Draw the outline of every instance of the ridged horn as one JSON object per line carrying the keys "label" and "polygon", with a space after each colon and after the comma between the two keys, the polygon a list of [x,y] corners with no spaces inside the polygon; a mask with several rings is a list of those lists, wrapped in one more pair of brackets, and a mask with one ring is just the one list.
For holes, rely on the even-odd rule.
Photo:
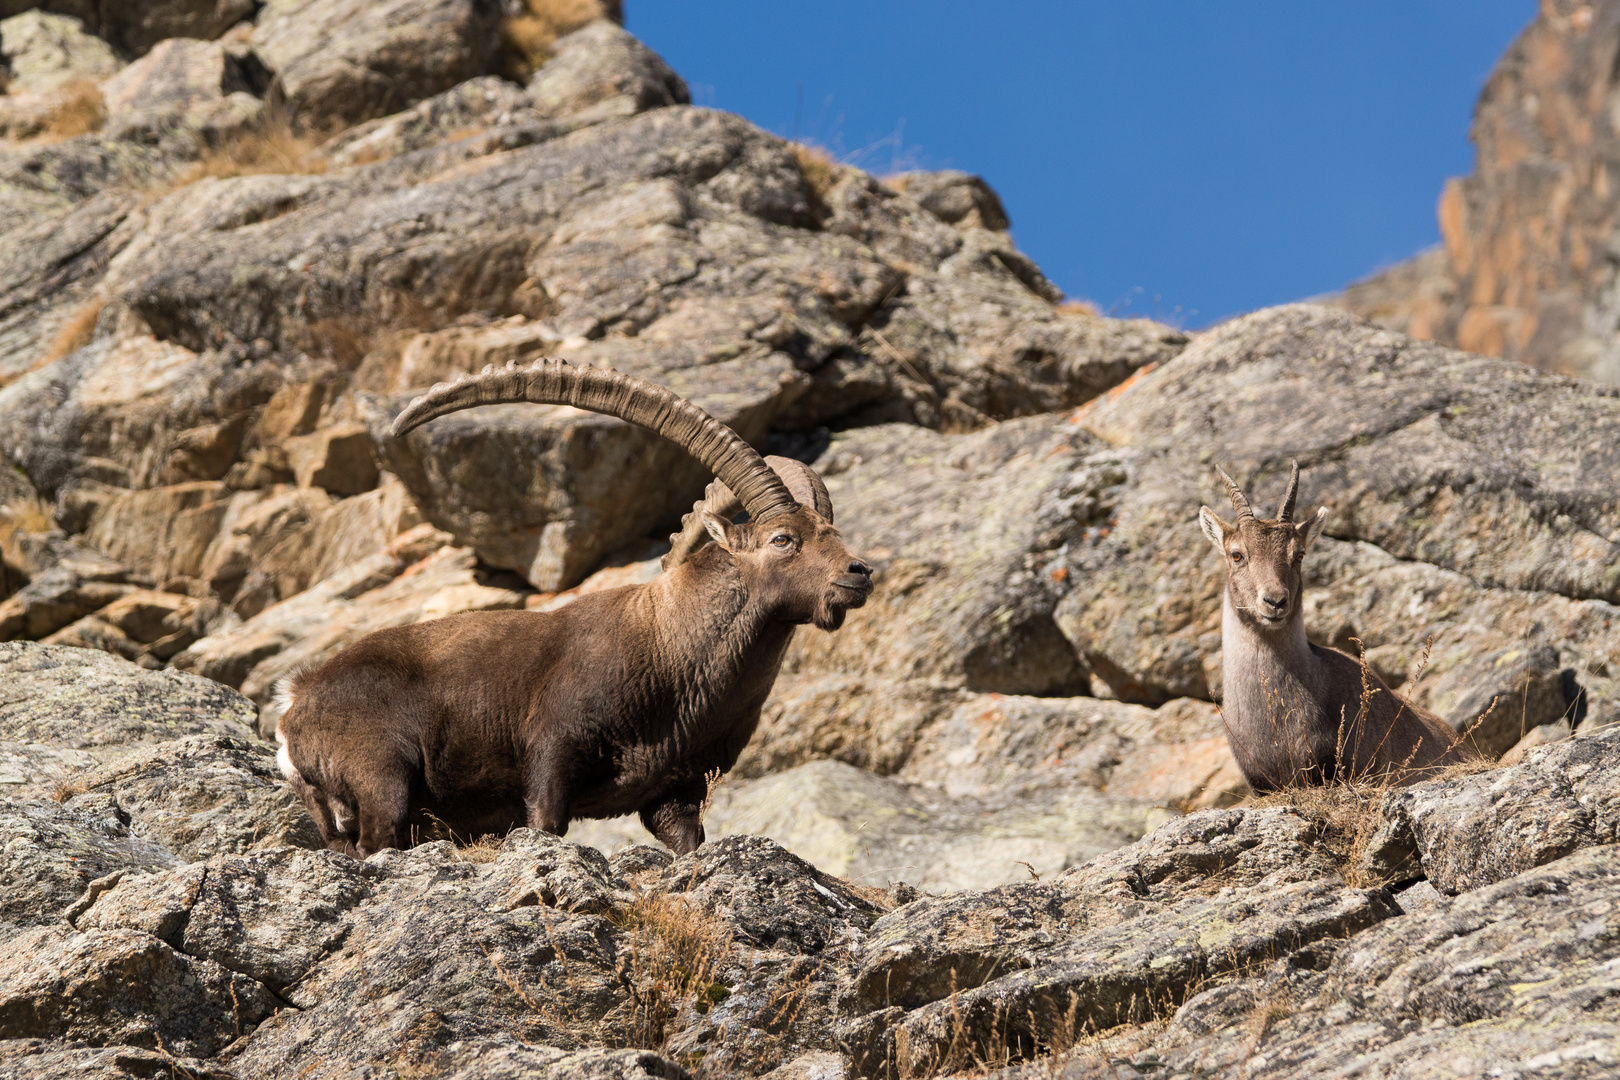
{"label": "ridged horn", "polygon": [[811,466],[796,459],[772,455],[764,459],[782,480],[798,503],[802,506],[812,509],[830,525],[833,521],[833,510],[830,496],[823,481]]}
{"label": "ridged horn", "polygon": [[1290,481],[1277,514],[1277,522],[1292,522],[1297,492],[1299,476],[1299,467],[1296,460],[1292,464],[1292,472]]}
{"label": "ridged horn", "polygon": [[741,509],[741,505],[728,487],[718,479],[710,482],[703,497],[694,503],[691,512],[683,516],[680,531],[670,536],[671,550],[661,559],[661,569],[666,571],[683,563],[710,538],[702,520],[703,511],[728,519]]}
{"label": "ridged horn", "polygon": [[753,448],[726,426],[672,391],[618,372],[543,358],[526,367],[485,368],[481,374],[437,385],[411,403],[393,422],[395,438],[440,415],[482,405],[524,402],[567,405],[616,417],[644,427],[675,443],[717,476],[735,495],[754,520],[763,521],[792,512],[798,505],[791,491]]}
{"label": "ridged horn", "polygon": [[1237,485],[1223,469],[1217,465],[1216,469],[1238,514],[1238,522],[1254,519],[1254,515],[1249,503]]}

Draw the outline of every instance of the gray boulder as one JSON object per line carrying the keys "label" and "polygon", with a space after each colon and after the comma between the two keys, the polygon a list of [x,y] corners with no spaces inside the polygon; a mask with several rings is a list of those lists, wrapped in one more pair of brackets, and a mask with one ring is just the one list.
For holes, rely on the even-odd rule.
{"label": "gray boulder", "polygon": [[45,94],[72,80],[102,80],[117,73],[124,64],[105,41],[87,32],[79,19],[66,15],[35,11],[25,11],[0,20],[0,61],[9,71],[7,94]]}
{"label": "gray boulder", "polygon": [[591,121],[627,115],[665,106],[691,102],[685,82],[658,56],[620,26],[608,19],[598,19],[556,41],[554,54],[530,80],[527,90],[537,112],[547,119],[586,113]]}
{"label": "gray boulder", "polygon": [[255,49],[274,73],[282,94],[301,121],[317,127],[335,121],[352,124],[396,112],[486,71],[497,47],[498,4],[473,0],[268,0],[259,11],[252,40]]}
{"label": "gray boulder", "polygon": [[100,651],[22,642],[0,643],[0,754],[4,754],[6,781],[22,794],[43,792],[79,768],[118,764],[160,743],[192,734],[250,740],[256,715],[254,705],[226,686],[176,671],[149,671]]}
{"label": "gray boulder", "polygon": [[322,847],[322,841],[301,800],[284,781],[269,747],[259,741],[209,734],[161,743],[125,757],[115,765],[79,775],[72,785],[85,791],[67,800],[66,807],[99,816],[110,815],[129,823],[135,835],[160,845],[189,862],[216,855],[285,846]]}
{"label": "gray boulder", "polygon": [[1465,775],[1394,791],[1383,798],[1380,824],[1367,850],[1367,863],[1384,873],[1413,876],[1418,872],[1443,893],[1454,895],[1506,880],[1583,848],[1620,842],[1620,730],[1610,728],[1528,752],[1521,763],[1502,769]]}

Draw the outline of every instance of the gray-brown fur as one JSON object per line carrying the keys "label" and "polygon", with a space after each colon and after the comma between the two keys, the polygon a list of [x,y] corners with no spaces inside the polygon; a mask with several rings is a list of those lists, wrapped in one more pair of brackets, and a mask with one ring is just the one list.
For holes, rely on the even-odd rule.
{"label": "gray-brown fur", "polygon": [[1292,521],[1299,474],[1296,466],[1276,519],[1256,519],[1244,495],[1223,471],[1219,471],[1237,512],[1237,520],[1229,524],[1204,506],[1199,513],[1202,530],[1221,555],[1227,570],[1222,623],[1223,677],[1222,713],[1233,753],[1254,791],[1363,778],[1409,784],[1440,766],[1478,756],[1442,719],[1403,700],[1363,663],[1339,651],[1308,642],[1302,614],[1303,559],[1325,521],[1325,507],[1301,525]]}
{"label": "gray-brown fur", "polygon": [[[832,524],[825,488],[807,465],[754,455],[750,465],[771,475],[744,479],[774,503],[770,517],[736,524],[700,505],[695,510],[713,544],[696,549],[652,582],[588,595],[555,612],[470,613],[371,634],[290,683],[291,705],[279,724],[283,767],[332,848],[364,856],[384,848],[405,846],[439,820],[466,837],[527,825],[563,835],[572,819],[638,812],[649,830],[678,853],[688,853],[704,840],[700,816],[707,772],[729,770],[752,734],[796,627],[807,622],[832,631],[871,593],[871,569],[851,553]],[[793,508],[783,513],[777,493],[791,493]],[[627,381],[638,395],[646,385]]]}

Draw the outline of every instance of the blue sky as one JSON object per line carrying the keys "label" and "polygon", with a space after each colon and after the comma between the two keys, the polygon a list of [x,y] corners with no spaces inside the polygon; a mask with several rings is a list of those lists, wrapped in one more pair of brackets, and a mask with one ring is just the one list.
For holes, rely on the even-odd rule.
{"label": "blue sky", "polygon": [[1535,14],[1536,0],[1125,0],[986,4],[941,0],[627,0],[627,26],[668,60],[691,85],[695,102],[736,112],[783,136],[797,134],[879,174],[907,167],[965,169],[985,176],[1007,204],[1016,240],[1066,292],[1117,314],[1149,315],[1194,328],[1254,308],[1329,291],[1438,241],[1435,206],[1444,178],[1471,171],[1473,156],[1466,135],[1474,99],[1497,58]]}

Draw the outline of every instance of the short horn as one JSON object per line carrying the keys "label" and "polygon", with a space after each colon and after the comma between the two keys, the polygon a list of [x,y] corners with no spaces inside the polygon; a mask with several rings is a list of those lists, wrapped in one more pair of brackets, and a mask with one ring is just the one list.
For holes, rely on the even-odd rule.
{"label": "short horn", "polygon": [[790,490],[752,447],[726,426],[674,392],[616,371],[585,366],[576,367],[558,359],[542,358],[527,367],[486,368],[481,374],[437,385],[411,403],[393,422],[395,438],[434,418],[458,410],[482,405],[524,402],[567,405],[616,417],[649,429],[681,447],[728,486],[755,521],[763,521],[792,512],[798,504]]}
{"label": "short horn", "polygon": [[1224,470],[1217,465],[1216,470],[1222,481],[1237,513],[1239,523],[1246,519],[1253,520],[1254,515],[1249,503],[1237,485]]}
{"label": "short horn", "polygon": [[1299,467],[1296,460],[1292,464],[1292,472],[1290,481],[1277,514],[1277,521],[1286,523],[1292,521],[1297,493],[1299,476]]}
{"label": "short horn", "polygon": [[800,505],[812,509],[829,524],[833,522],[833,510],[830,496],[823,481],[811,466],[796,459],[773,455],[765,457],[765,461],[779,476]]}

